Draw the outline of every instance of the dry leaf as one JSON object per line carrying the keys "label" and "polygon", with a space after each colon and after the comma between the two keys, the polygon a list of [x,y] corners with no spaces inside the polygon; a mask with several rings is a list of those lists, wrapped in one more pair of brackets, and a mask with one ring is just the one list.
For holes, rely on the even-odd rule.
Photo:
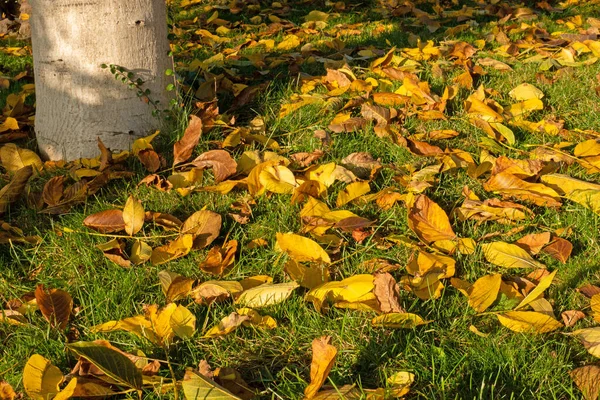
{"label": "dry leaf", "polygon": [[93,214],[85,218],[83,222],[84,226],[102,233],[113,233],[121,231],[125,229],[125,222],[123,218],[123,211],[115,209],[113,210],[107,210]]}
{"label": "dry leaf", "polygon": [[304,393],[306,399],[313,399],[327,378],[335,360],[337,353],[337,349],[330,344],[331,336],[325,336],[313,340],[312,345],[313,358],[312,358],[310,374],[310,384],[305,388]]}
{"label": "dry leaf", "polygon": [[375,277],[373,282],[374,286],[373,292],[379,303],[379,307],[383,313],[402,313],[406,312],[400,305],[398,301],[399,289],[396,281],[391,274],[385,272],[383,273],[378,273],[374,275]]}
{"label": "dry leaf", "polygon": [[194,149],[198,143],[202,133],[202,128],[203,126],[202,121],[198,116],[191,115],[189,124],[185,131],[183,136],[179,141],[175,143],[173,150],[174,156],[174,160],[173,165],[176,165],[186,161],[191,157]]}
{"label": "dry leaf", "polygon": [[487,261],[493,264],[507,268],[545,268],[545,266],[532,258],[527,251],[516,245],[503,242],[492,242],[494,243],[482,244],[481,246]]}
{"label": "dry leaf", "polygon": [[595,365],[587,365],[582,367],[577,368],[570,372],[571,377],[577,386],[583,393],[585,400],[597,400],[600,393],[600,367]]}
{"label": "dry leaf", "polygon": [[453,240],[456,236],[450,224],[448,217],[441,207],[424,195],[418,195],[408,213],[408,225],[424,242],[428,244],[432,242],[443,240]]}
{"label": "dry leaf", "polygon": [[53,326],[63,329],[67,326],[73,307],[73,301],[70,295],[65,291],[58,289],[45,290],[43,285],[37,285],[35,292],[35,296],[37,304],[45,319]]}

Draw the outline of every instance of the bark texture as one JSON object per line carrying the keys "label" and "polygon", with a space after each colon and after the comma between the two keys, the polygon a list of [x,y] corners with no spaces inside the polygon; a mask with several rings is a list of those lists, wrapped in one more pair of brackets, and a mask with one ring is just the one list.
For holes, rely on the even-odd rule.
{"label": "bark texture", "polygon": [[67,160],[98,156],[97,137],[101,139],[106,146],[114,150],[128,150],[134,139],[160,127],[161,120],[152,116],[153,106],[141,100],[135,91],[113,77],[108,69],[102,69],[100,64],[114,64],[124,67],[146,82],[143,87],[151,90],[151,100],[159,100],[161,108],[167,108],[169,99],[166,86],[174,80],[164,72],[173,66],[169,57],[165,0],[31,0],[31,25],[36,91],[36,116],[35,127],[39,148],[43,156],[53,160],[63,159]]}

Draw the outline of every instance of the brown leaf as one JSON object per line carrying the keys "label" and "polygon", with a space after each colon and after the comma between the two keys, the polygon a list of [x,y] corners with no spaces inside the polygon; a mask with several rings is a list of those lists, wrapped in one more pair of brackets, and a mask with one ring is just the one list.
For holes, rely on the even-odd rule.
{"label": "brown leaf", "polygon": [[65,328],[68,322],[73,306],[73,301],[70,295],[65,291],[58,289],[53,289],[46,291],[42,285],[37,285],[35,292],[35,296],[38,306],[44,317],[53,327],[57,327],[61,329]]}
{"label": "brown leaf", "polygon": [[174,153],[174,160],[173,165],[176,165],[186,161],[191,157],[194,149],[198,143],[202,132],[202,120],[194,115],[191,115],[189,124],[182,137],[179,141],[175,143],[173,151]]}
{"label": "brown leaf", "polygon": [[18,200],[23,192],[28,181],[33,174],[33,167],[29,165],[17,170],[11,181],[0,190],[0,214],[5,213],[8,209],[10,204]]}
{"label": "brown leaf", "polygon": [[216,183],[220,182],[235,174],[237,169],[237,164],[226,150],[212,150],[202,154],[191,162],[198,168],[213,168],[214,178]]}
{"label": "brown leaf", "polygon": [[117,238],[105,243],[100,244],[95,247],[100,249],[107,258],[120,266],[127,268],[131,266],[131,262],[128,258],[124,251],[125,247],[125,242],[122,240]]}
{"label": "brown leaf", "polygon": [[159,155],[152,149],[145,149],[141,151],[137,154],[140,161],[148,171],[152,173],[157,171],[161,165],[161,161]]}
{"label": "brown leaf", "polygon": [[581,320],[581,319],[585,318],[586,315],[582,312],[578,310],[569,310],[561,313],[562,318],[564,323],[566,327],[571,327],[575,325],[577,321]]}
{"label": "brown leaf", "polygon": [[183,223],[176,217],[170,214],[157,212],[153,212],[147,211],[145,214],[145,222],[152,222],[155,224],[160,226],[166,230],[172,230],[176,231],[180,229]]}
{"label": "brown leaf", "polygon": [[288,157],[296,164],[301,167],[307,167],[314,162],[323,156],[324,152],[321,150],[316,150],[312,152],[302,152],[293,154]]}
{"label": "brown leaf", "polygon": [[354,132],[365,127],[367,123],[366,119],[358,117],[354,117],[346,120],[340,123],[334,124],[330,124],[327,128],[335,133],[341,133],[345,132],[347,133]]}
{"label": "brown leaf", "polygon": [[325,336],[313,340],[312,345],[313,358],[312,358],[310,375],[311,381],[309,385],[305,389],[304,393],[307,400],[314,398],[317,393],[325,381],[333,365],[338,350],[330,344],[331,336]]}
{"label": "brown leaf", "polygon": [[63,195],[64,188],[64,184],[65,176],[55,176],[48,181],[45,185],[42,194],[43,201],[49,206],[56,206],[60,201]]}
{"label": "brown leaf", "polygon": [[172,190],[173,186],[169,181],[162,177],[156,174],[151,174],[142,179],[138,184],[139,185],[153,186],[158,190],[166,192]]}
{"label": "brown leaf", "polygon": [[595,365],[587,365],[582,367],[577,368],[570,372],[571,377],[577,386],[583,393],[585,400],[597,400],[600,393],[600,367]]}
{"label": "brown leaf", "polygon": [[238,245],[237,240],[230,240],[222,246],[214,246],[209,252],[206,259],[199,265],[200,269],[214,275],[222,275],[226,270],[229,267],[233,264]]}
{"label": "brown leaf", "polygon": [[181,227],[181,234],[190,234],[194,239],[194,249],[200,249],[206,247],[218,236],[221,228],[222,220],[220,215],[211,211],[206,210],[202,210],[194,213],[185,221]]}
{"label": "brown leaf", "polygon": [[534,255],[539,253],[545,245],[549,243],[551,236],[550,232],[542,232],[544,233],[530,234],[525,236],[516,241],[515,244],[527,251],[531,254]]}
{"label": "brown leaf", "polygon": [[398,285],[392,275],[386,272],[381,272],[374,275],[374,288],[373,292],[379,303],[381,311],[384,313],[396,312],[394,313],[404,313],[406,312],[400,305],[398,301],[399,291]]}
{"label": "brown leaf", "polygon": [[549,244],[543,248],[543,251],[564,264],[565,264],[571,253],[573,248],[573,246],[570,241],[559,237],[557,237]]}
{"label": "brown leaf", "polygon": [[351,171],[358,177],[362,179],[368,179],[372,178],[375,174],[382,166],[382,165],[379,161],[374,159],[369,153],[363,152],[350,153],[347,157],[345,157],[341,162],[343,166]]}
{"label": "brown leaf", "polygon": [[123,218],[123,211],[116,209],[111,210],[106,210],[90,215],[83,220],[83,225],[89,228],[97,231],[101,233],[112,233],[121,231],[125,229],[125,222]]}
{"label": "brown leaf", "polygon": [[97,141],[98,147],[101,153],[100,158],[100,164],[99,171],[102,171],[109,167],[113,162],[113,159],[111,151],[104,145],[100,138],[98,136]]}
{"label": "brown leaf", "polygon": [[594,285],[588,284],[584,285],[576,290],[581,293],[587,297],[590,298],[598,294],[600,294],[600,287]]}

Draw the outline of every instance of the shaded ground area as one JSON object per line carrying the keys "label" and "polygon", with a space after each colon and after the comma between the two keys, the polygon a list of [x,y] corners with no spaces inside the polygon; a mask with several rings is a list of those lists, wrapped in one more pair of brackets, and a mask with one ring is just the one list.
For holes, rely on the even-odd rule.
{"label": "shaded ground area", "polygon": [[[569,374],[577,368],[594,364],[595,356],[570,332],[597,326],[598,249],[600,100],[599,2],[408,2],[205,2],[184,0],[170,4],[171,41],[181,97],[174,128],[141,147],[146,153],[102,163],[103,158],[65,165],[47,165],[30,179],[23,197],[6,209],[3,219],[32,237],[33,246],[14,243],[16,232],[9,231],[0,250],[0,299],[5,310],[23,310],[23,324],[0,323],[0,377],[22,393],[24,366],[33,354],[43,355],[66,375],[77,363],[77,355],[65,349],[68,343],[106,339],[119,349],[162,361],[158,376],[173,377],[163,361],[170,359],[176,379],[205,359],[213,368],[234,368],[259,398],[299,399],[310,380],[311,341],[327,334],[338,352],[326,384],[364,389],[394,388],[386,379],[401,371],[415,375],[406,398],[510,399],[515,398],[581,398],[582,393]],[[301,282],[285,301],[256,309],[278,323],[273,330],[256,323],[217,337],[203,338],[211,327],[241,308],[230,298],[210,303],[182,290],[177,301],[196,317],[196,334],[166,346],[127,332],[92,332],[92,326],[145,313],[151,304],[167,306],[168,285],[158,279],[163,269],[189,279],[190,288],[212,280],[237,282],[266,274],[276,283]],[[202,208],[217,213],[223,220],[214,243],[163,263],[149,261],[133,266],[135,241],[122,231],[101,234],[84,226],[84,219],[94,213],[123,208],[131,195],[140,200],[144,210],[172,215],[183,222]],[[34,105],[29,44],[10,35],[1,38],[0,69],[4,116],[16,119],[19,128],[1,130],[0,140],[35,150],[31,130]],[[386,271],[399,286],[386,300],[430,323],[406,329],[372,325],[372,319],[390,312],[384,295],[367,284],[367,298],[352,298],[365,286],[353,287],[345,295],[332,291],[325,297],[332,306],[319,312],[306,296],[317,284],[305,280],[289,266],[294,259],[312,268],[324,268],[332,281]],[[64,329],[50,327],[40,311],[23,309],[38,284],[69,292],[76,307]],[[184,134],[191,114],[204,121],[203,134],[192,155],[206,159],[172,168],[173,145]],[[330,262],[300,258],[293,247],[283,252],[277,234],[289,232],[311,239],[327,252]],[[136,236],[155,250],[182,236],[150,218]],[[55,205],[42,195],[48,180],[63,175],[66,188]],[[510,315],[536,287],[541,288],[520,311],[537,314]],[[107,249],[108,258],[96,247],[118,236],[122,243]],[[159,170],[157,180],[137,186],[149,169]],[[4,183],[16,172],[1,156]],[[226,247],[236,240],[235,258],[226,263]],[[234,162],[234,170],[219,177],[218,167]],[[501,257],[492,251],[494,242],[518,247],[503,248]],[[86,185],[87,196],[74,196],[78,181]],[[312,197],[326,213],[307,210]],[[166,160],[155,169],[150,150]],[[173,397],[146,391],[148,398]],[[206,260],[217,263],[216,276]],[[107,182],[109,172],[122,178]],[[424,260],[432,254],[437,264]]]}

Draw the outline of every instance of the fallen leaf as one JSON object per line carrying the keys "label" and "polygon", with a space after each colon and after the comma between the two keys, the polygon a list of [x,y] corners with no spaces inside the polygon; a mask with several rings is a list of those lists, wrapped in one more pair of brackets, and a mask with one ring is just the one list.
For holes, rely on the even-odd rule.
{"label": "fallen leaf", "polygon": [[19,169],[14,175],[11,181],[0,189],[0,214],[6,213],[10,205],[20,198],[24,190],[27,183],[33,174],[33,169],[30,165],[20,169]]}
{"label": "fallen leaf", "polygon": [[600,367],[596,365],[587,365],[582,367],[577,368],[570,372],[571,377],[577,386],[582,392],[585,400],[597,400],[600,393]]}
{"label": "fallen leaf", "polygon": [[221,229],[222,219],[220,215],[214,212],[206,210],[202,210],[196,212],[186,219],[181,227],[180,231],[182,235],[191,235],[193,238],[193,249],[201,249],[206,247],[211,244],[213,240],[217,238]]}
{"label": "fallen leaf", "polygon": [[277,249],[286,253],[293,259],[299,262],[307,261],[308,262],[327,263],[327,264],[331,263],[330,257],[320,245],[311,239],[292,233],[276,233],[276,247]]}
{"label": "fallen leaf", "polygon": [[44,289],[43,285],[37,285],[35,292],[35,296],[38,306],[44,317],[52,326],[64,329],[66,326],[70,317],[73,306],[73,301],[70,295],[65,291],[58,289],[54,289],[48,290]]}
{"label": "fallen leaf", "polygon": [[43,168],[43,163],[36,153],[28,149],[19,148],[19,147],[12,143],[8,143],[0,148],[0,162],[5,169],[10,172],[15,172],[25,167],[30,166],[34,167],[38,171]]}
{"label": "fallen leaf", "polygon": [[447,215],[439,205],[424,195],[418,195],[408,213],[408,225],[426,244],[441,240],[451,240],[457,237],[453,230]]}
{"label": "fallen leaf", "polygon": [[331,336],[325,336],[313,340],[312,345],[313,358],[311,362],[310,377],[310,384],[305,388],[304,393],[306,399],[313,399],[327,378],[335,360],[337,353],[337,349],[330,344]]}
{"label": "fallen leaf", "polygon": [[532,333],[537,334],[550,332],[560,328],[563,326],[560,322],[545,314],[533,311],[511,311],[501,314],[496,314],[496,316],[502,325],[515,332]]}
{"label": "fallen leaf", "polygon": [[399,291],[396,281],[391,274],[385,272],[383,273],[376,273],[373,281],[374,287],[373,292],[379,303],[379,307],[383,313],[402,313],[406,312],[400,305],[398,301]]}
{"label": "fallen leaf", "polygon": [[194,149],[198,143],[202,133],[203,124],[201,119],[195,115],[191,115],[189,124],[184,133],[183,137],[175,143],[173,148],[174,158],[173,165],[176,165],[188,160],[192,155]]}
{"label": "fallen leaf", "polygon": [[385,314],[375,317],[372,321],[373,326],[388,328],[403,329],[410,329],[414,328],[418,326],[427,324],[432,321],[425,321],[419,316],[415,314],[409,313],[391,313]]}
{"label": "fallen leaf", "polygon": [[122,218],[124,222],[124,228],[127,234],[131,236],[140,231],[143,225],[145,218],[145,212],[143,207],[140,201],[136,199],[131,195],[126,202],[122,214]]}
{"label": "fallen leaf", "polygon": [[263,284],[244,291],[241,294],[235,302],[249,308],[260,308],[280,303],[286,300],[299,285],[297,282],[290,282],[286,283],[281,283],[277,284],[269,283]]}
{"label": "fallen leaf", "polygon": [[243,400],[233,394],[213,381],[191,370],[187,370],[181,383],[181,386],[186,400]]}
{"label": "fallen leaf", "polygon": [[90,215],[83,220],[83,225],[89,228],[97,231],[101,233],[113,233],[121,231],[125,229],[125,222],[123,218],[123,211],[116,209],[111,210],[106,210]]}
{"label": "fallen leaf", "polygon": [[503,242],[492,242],[494,243],[482,244],[481,246],[486,260],[491,263],[506,268],[545,268],[545,266],[532,258],[527,251],[516,245]]}

